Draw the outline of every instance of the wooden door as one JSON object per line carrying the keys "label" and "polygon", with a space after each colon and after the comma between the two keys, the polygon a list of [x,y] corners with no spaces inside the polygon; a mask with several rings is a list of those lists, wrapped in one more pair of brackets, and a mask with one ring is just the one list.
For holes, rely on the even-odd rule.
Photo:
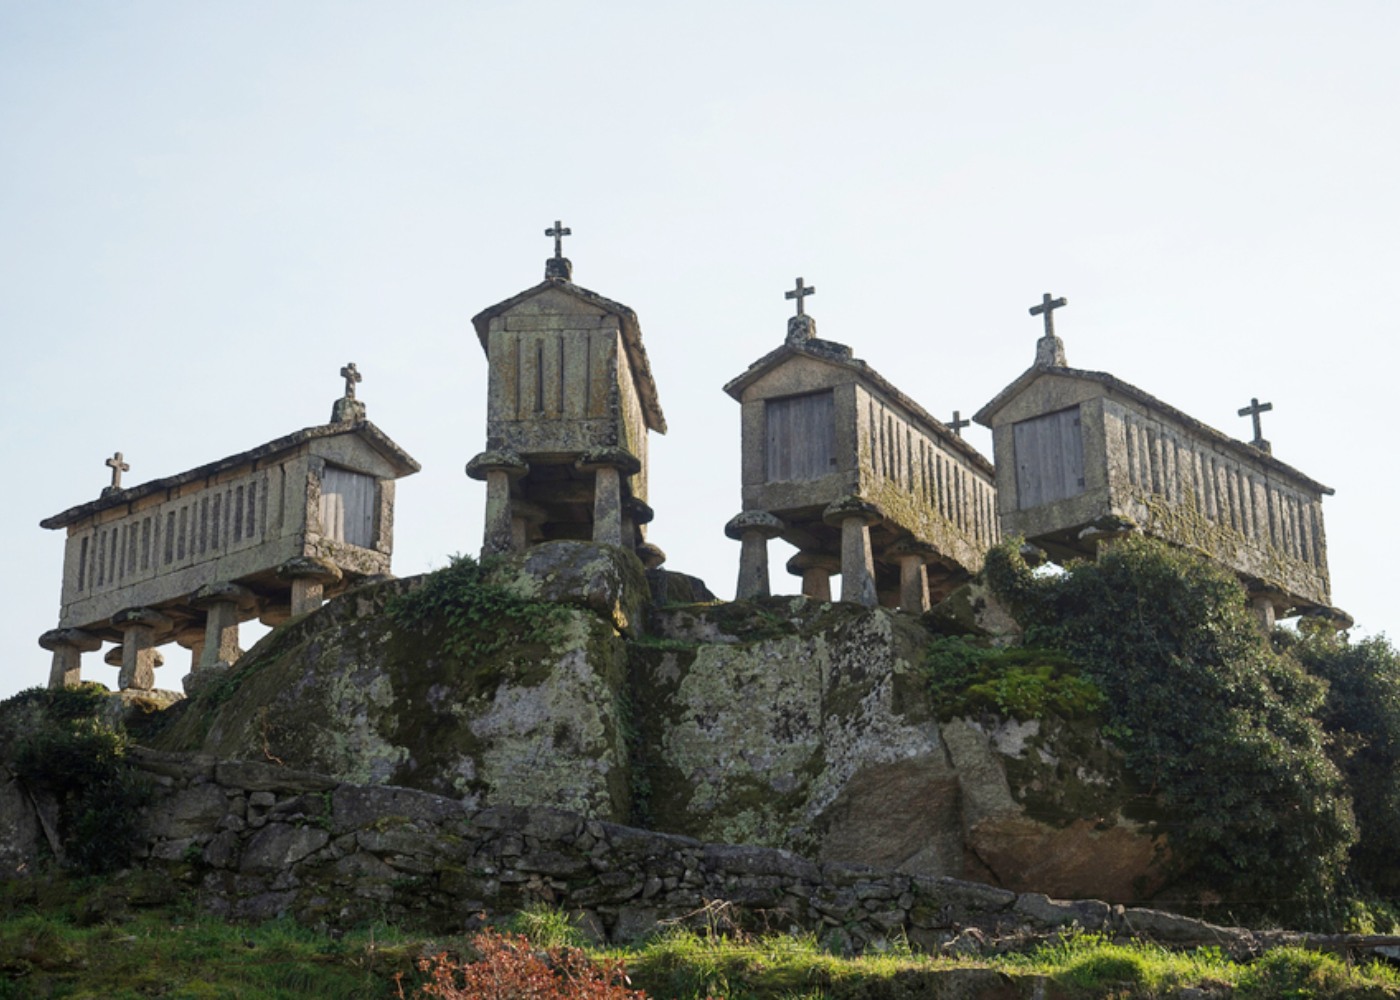
{"label": "wooden door", "polygon": [[372,548],[374,543],[374,516],[377,494],[377,483],[375,477],[328,465],[322,473],[320,511],[323,535],[328,538],[365,548]]}
{"label": "wooden door", "polygon": [[1085,489],[1083,449],[1079,407],[1075,407],[1013,424],[1018,509],[1025,510],[1080,494]]}
{"label": "wooden door", "polygon": [[766,480],[771,482],[818,479],[836,470],[836,456],[833,393],[828,391],[765,401],[766,430],[765,451]]}

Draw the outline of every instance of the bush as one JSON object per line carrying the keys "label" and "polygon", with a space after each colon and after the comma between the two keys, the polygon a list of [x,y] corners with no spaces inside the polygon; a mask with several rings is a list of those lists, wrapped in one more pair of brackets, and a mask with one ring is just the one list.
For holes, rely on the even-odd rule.
{"label": "bush", "polygon": [[[611,960],[592,961],[578,948],[558,947],[538,951],[523,935],[505,935],[491,930],[474,935],[471,944],[481,957],[462,964],[443,953],[419,960],[418,968],[430,978],[410,995],[415,1000],[598,1000],[646,1000],[646,993],[630,989],[623,965]],[[404,997],[401,977],[397,977],[400,997]]]}
{"label": "bush", "polygon": [[13,742],[13,769],[18,778],[34,798],[51,797],[59,806],[59,834],[66,861],[81,873],[98,874],[126,866],[137,839],[140,809],[150,800],[149,780],[129,767],[125,759],[127,735],[120,725],[105,721],[108,693],[98,685],[49,691],[36,689],[20,693],[3,706],[11,723],[26,714],[24,729]]}
{"label": "bush", "polygon": [[1400,892],[1400,867],[1395,860],[1395,845],[1400,843],[1400,655],[1383,635],[1352,644],[1347,635],[1319,629],[1306,631],[1296,640],[1281,632],[1286,647],[1308,671],[1327,681],[1329,688],[1318,716],[1331,737],[1330,753],[1346,777],[1354,799],[1354,807],[1360,836],[1351,853],[1351,874],[1374,891],[1392,897]]}
{"label": "bush", "polygon": [[1061,652],[1043,647],[999,649],[978,646],[962,637],[935,638],[928,646],[925,662],[933,702],[941,720],[987,712],[1022,719],[1042,718],[1051,713],[1068,719],[1093,715],[1103,704],[1103,694],[1097,684],[1081,676],[1077,665]]}
{"label": "bush", "polygon": [[550,641],[557,627],[569,614],[561,605],[521,597],[488,581],[493,561],[479,563],[468,556],[453,555],[448,567],[428,575],[419,587],[395,599],[386,610],[395,626],[403,629],[443,627],[445,631],[442,645],[445,652],[467,660],[484,658],[511,646]]}
{"label": "bush", "polygon": [[1327,735],[1313,714],[1322,708],[1327,687],[1270,646],[1247,609],[1241,587],[1224,569],[1153,540],[1135,536],[1113,544],[1094,563],[1076,563],[1057,576],[1035,576],[1021,557],[1015,540],[989,552],[986,575],[994,591],[1011,605],[1026,628],[1026,642],[1067,654],[1105,694],[1105,733],[1115,737],[1135,778],[1156,792],[1171,819],[1166,825],[1174,860],[1205,884],[1245,900],[1303,903],[1323,900],[1335,885],[1356,835],[1343,776],[1326,754]]}

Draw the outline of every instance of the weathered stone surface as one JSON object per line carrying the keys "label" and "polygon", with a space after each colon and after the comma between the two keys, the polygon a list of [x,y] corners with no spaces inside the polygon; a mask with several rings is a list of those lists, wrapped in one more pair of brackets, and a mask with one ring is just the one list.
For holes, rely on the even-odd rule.
{"label": "weathered stone surface", "polygon": [[325,830],[309,827],[299,827],[281,823],[268,825],[253,835],[242,854],[240,871],[253,874],[283,872],[299,861],[323,847],[329,842],[330,836]]}
{"label": "weathered stone surface", "polygon": [[[522,802],[552,805],[606,818],[626,818],[629,789],[619,705],[625,674],[625,650],[612,622],[589,610],[566,608],[548,643],[506,648],[487,656],[443,648],[449,634],[443,625],[421,630],[398,629],[384,610],[397,596],[419,585],[410,579],[363,588],[332,601],[315,616],[293,621],[274,631],[243,657],[220,688],[194,700],[189,711],[155,739],[161,749],[199,750],[224,759],[277,760],[282,763],[224,765],[252,770],[236,782],[265,790],[327,791],[338,782],[407,785],[476,804]],[[647,589],[636,560],[620,550],[561,542],[566,552],[593,557],[573,564],[575,583],[592,579],[599,594],[609,579],[626,584],[610,591],[612,605],[641,618]],[[563,584],[542,569],[538,578],[523,572],[512,578],[536,586]],[[544,567],[558,546],[540,546]],[[297,774],[314,770],[316,779]]]}
{"label": "weathered stone surface", "polygon": [[173,839],[190,837],[213,828],[223,817],[228,807],[227,798],[222,788],[214,784],[197,784],[182,789],[150,811],[148,819],[152,834],[159,837]]}
{"label": "weathered stone surface", "polygon": [[569,541],[552,541],[534,546],[498,574],[498,583],[523,596],[581,606],[599,614],[620,632],[633,637],[645,629],[646,610],[650,603],[650,588],[643,568],[634,555],[621,547]]}
{"label": "weathered stone surface", "polygon": [[44,837],[39,817],[28,796],[7,769],[0,767],[0,874],[0,879],[24,871],[43,855]]}

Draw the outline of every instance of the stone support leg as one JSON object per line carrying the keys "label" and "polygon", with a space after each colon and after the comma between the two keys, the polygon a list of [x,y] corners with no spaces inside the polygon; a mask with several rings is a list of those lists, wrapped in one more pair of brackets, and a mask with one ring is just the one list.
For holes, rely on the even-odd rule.
{"label": "stone support leg", "polygon": [[822,566],[812,566],[802,572],[802,594],[810,599],[831,602],[831,585],[830,581],[832,572],[829,568]]}
{"label": "stone support leg", "polygon": [[903,610],[920,615],[931,607],[925,562],[920,556],[911,554],[899,556],[900,576],[900,606]]}
{"label": "stone support leg", "polygon": [[483,544],[483,555],[506,554],[515,548],[515,533],[511,513],[510,476],[505,469],[491,469],[486,473],[487,493],[485,512],[485,526]]}
{"label": "stone support leg", "polygon": [[293,617],[309,613],[318,609],[322,606],[324,599],[324,584],[320,579],[309,577],[299,577],[293,579],[291,583],[291,613]]}
{"label": "stone support leg", "polygon": [[770,596],[770,589],[768,555],[768,539],[763,533],[753,530],[743,532],[741,540],[741,555],[736,594],[736,600]]}
{"label": "stone support leg", "polygon": [[131,624],[123,627],[122,660],[118,684],[120,690],[149,690],[154,689],[156,658],[155,632],[149,625]]}
{"label": "stone support leg", "polygon": [[1276,623],[1276,613],[1273,601],[1268,595],[1257,594],[1251,596],[1251,605],[1261,629],[1266,633],[1273,629]]}
{"label": "stone support leg", "polygon": [[606,465],[595,468],[595,478],[593,524],[593,541],[597,543],[623,545],[621,479],[618,468]]}
{"label": "stone support leg", "polygon": [[48,687],[52,689],[76,686],[81,683],[81,653],[95,651],[101,647],[101,639],[94,635],[77,629],[57,629],[44,633],[39,640],[40,646],[53,653]]}
{"label": "stone support leg", "polygon": [[238,659],[242,652],[239,646],[239,615],[237,601],[229,600],[208,603],[206,613],[206,629],[200,658],[197,662],[198,667],[210,667],[220,665],[231,665]]}
{"label": "stone support leg", "polygon": [[874,562],[869,525],[866,518],[857,515],[843,518],[841,524],[842,555],[841,560],[841,600],[876,608],[878,601],[874,571]]}

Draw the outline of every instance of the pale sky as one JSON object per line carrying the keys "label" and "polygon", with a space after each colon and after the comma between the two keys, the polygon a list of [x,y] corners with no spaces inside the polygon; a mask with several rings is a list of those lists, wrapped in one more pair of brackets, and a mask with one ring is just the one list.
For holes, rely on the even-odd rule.
{"label": "pale sky", "polygon": [[[327,420],[344,362],[356,361],[370,417],[425,467],[399,484],[395,572],[418,574],[480,547],[484,490],[462,467],[484,444],[486,365],[469,317],[542,279],[548,224],[563,219],[576,282],[636,310],[671,433],[652,440],[652,539],[671,556],[666,567],[702,576],[721,597],[732,597],[739,549],[721,529],[740,508],[738,407],[720,387],[783,339],[794,277],[817,287],[807,304],[822,337],[843,342],[936,416],[973,412],[1031,364],[1041,323],[1026,312],[1047,291],[1070,299],[1055,318],[1072,366],[1107,371],[1242,440],[1251,426],[1235,412],[1255,396],[1274,404],[1263,425],[1277,457],[1338,491],[1325,502],[1334,600],[1369,633],[1397,628],[1383,544],[1400,476],[1380,437],[1392,419],[1400,263],[1400,4],[1389,2],[951,3],[719,2],[109,2],[0,0],[0,315],[4,368],[0,695],[46,682],[49,658],[35,639],[57,623],[63,535],[38,528],[40,519],[98,496],[115,450],[131,463],[126,485],[174,474]],[[172,645],[157,685],[178,688],[188,655]],[[117,672],[89,653],[84,676],[114,684]],[[774,591],[798,590],[774,546]],[[967,438],[991,457],[988,432],[972,427]]]}

